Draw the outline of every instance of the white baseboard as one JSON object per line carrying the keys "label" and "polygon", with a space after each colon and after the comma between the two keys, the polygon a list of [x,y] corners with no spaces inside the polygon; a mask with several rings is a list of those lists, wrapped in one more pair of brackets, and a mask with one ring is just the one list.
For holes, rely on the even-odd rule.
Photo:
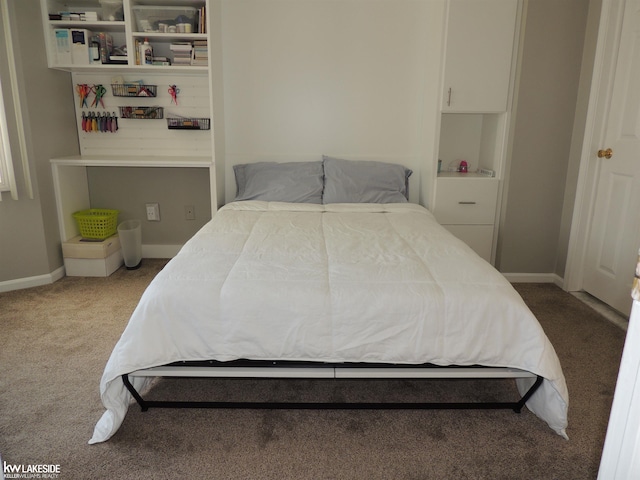
{"label": "white baseboard", "polygon": [[563,289],[564,280],[556,274],[552,273],[502,273],[505,278],[511,283],[552,283]]}
{"label": "white baseboard", "polygon": [[63,265],[51,273],[47,274],[0,282],[0,292],[6,292],[50,284],[64,277],[65,275],[65,270]]}
{"label": "white baseboard", "polygon": [[[65,276],[65,268],[62,266],[51,273],[37,276],[22,278],[0,282],[0,293],[51,284]],[[183,246],[181,245],[142,245],[142,258],[173,258]]]}
{"label": "white baseboard", "polygon": [[[64,267],[60,267],[53,272],[49,274],[0,282],[0,293],[15,290],[50,284],[64,277],[65,273]],[[563,289],[564,280],[556,274],[552,273],[540,274],[542,273],[503,273],[503,276],[511,283],[553,283]],[[142,258],[173,258],[179,251],[183,245],[142,245]]]}
{"label": "white baseboard", "polygon": [[172,258],[176,255],[183,245],[146,245],[142,244],[142,258]]}

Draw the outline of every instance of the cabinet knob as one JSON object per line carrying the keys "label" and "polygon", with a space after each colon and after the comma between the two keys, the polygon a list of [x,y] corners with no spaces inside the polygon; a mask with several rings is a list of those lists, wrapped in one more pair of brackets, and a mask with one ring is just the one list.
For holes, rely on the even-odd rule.
{"label": "cabinet knob", "polygon": [[448,95],[447,106],[451,106],[451,101],[452,89],[451,86],[448,90]]}
{"label": "cabinet knob", "polygon": [[604,158],[608,159],[612,158],[613,152],[614,151],[610,148],[605,149],[607,150],[599,150],[597,153],[598,158]]}
{"label": "cabinet knob", "polygon": [[459,201],[458,203],[462,205],[474,205],[478,202],[472,201]]}

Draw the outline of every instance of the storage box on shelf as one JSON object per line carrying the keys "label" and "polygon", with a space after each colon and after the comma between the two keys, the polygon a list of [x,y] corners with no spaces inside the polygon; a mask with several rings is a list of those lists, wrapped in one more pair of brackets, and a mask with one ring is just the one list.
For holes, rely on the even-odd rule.
{"label": "storage box on shelf", "polygon": [[136,31],[148,33],[150,32],[161,33],[191,33],[198,32],[197,27],[197,15],[198,11],[195,7],[181,6],[157,6],[135,5],[132,9],[136,22]]}

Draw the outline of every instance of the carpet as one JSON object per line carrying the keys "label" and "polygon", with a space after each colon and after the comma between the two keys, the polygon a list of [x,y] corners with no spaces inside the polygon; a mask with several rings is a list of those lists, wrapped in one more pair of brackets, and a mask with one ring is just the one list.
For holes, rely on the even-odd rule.
{"label": "carpet", "polygon": [[[568,293],[551,284],[518,284],[514,285],[539,320],[560,357],[570,394],[568,441],[560,437],[526,408],[520,415],[507,410],[424,410],[420,411],[284,410],[152,410],[143,413],[133,404],[117,434],[105,444],[87,445],[95,424],[103,412],[98,390],[103,368],[142,292],[166,261],[145,259],[140,270],[120,269],[107,278],[66,277],[50,285],[0,294],[0,456],[9,466],[58,465],[60,479],[518,479],[596,479],[623,345],[625,332]],[[162,379],[155,382],[148,398],[244,400],[351,401],[418,401],[462,399],[512,400],[516,387],[509,381],[396,380],[388,381],[348,380],[334,382],[303,380]]]}

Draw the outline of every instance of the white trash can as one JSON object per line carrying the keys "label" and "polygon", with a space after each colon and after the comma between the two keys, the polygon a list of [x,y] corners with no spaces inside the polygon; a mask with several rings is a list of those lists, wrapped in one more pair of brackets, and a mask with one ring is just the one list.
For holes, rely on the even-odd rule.
{"label": "white trash can", "polygon": [[117,228],[123,255],[125,265],[128,270],[136,269],[140,267],[142,256],[141,229],[141,220],[128,220],[119,224]]}

